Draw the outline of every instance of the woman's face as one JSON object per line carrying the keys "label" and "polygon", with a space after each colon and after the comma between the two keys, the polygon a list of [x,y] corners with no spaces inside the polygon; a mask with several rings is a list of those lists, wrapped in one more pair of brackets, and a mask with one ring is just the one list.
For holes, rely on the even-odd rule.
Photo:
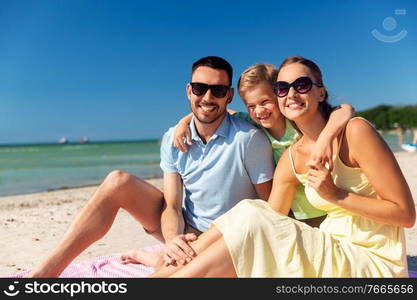
{"label": "woman's face", "polygon": [[[322,87],[318,87],[313,84],[310,91],[304,94],[299,94],[292,86],[289,90],[288,94],[283,97],[278,97],[278,101],[280,110],[285,117],[291,120],[296,120],[307,115],[314,114],[317,110],[319,102],[323,101],[325,89]],[[277,81],[284,81],[289,83],[293,83],[297,79],[301,77],[309,77],[314,82],[316,81],[310,69],[301,63],[292,63],[282,68],[278,75]]]}
{"label": "woman's face", "polygon": [[254,122],[266,128],[271,128],[277,125],[283,117],[278,107],[277,98],[272,89],[271,85],[267,82],[262,82],[247,90],[244,94],[243,99],[247,107],[249,115]]}

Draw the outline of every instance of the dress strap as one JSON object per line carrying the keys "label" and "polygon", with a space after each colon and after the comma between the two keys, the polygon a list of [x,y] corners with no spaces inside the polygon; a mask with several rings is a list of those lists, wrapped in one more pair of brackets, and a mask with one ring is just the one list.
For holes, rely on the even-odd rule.
{"label": "dress strap", "polygon": [[[347,123],[346,126],[345,126],[340,134],[340,138],[338,142],[338,146],[337,151],[338,155],[340,152],[341,146],[343,139],[344,136],[346,132]],[[354,117],[349,120],[348,123],[355,119],[360,119],[364,121],[370,125],[370,126],[374,127],[374,125],[364,118],[362,117]]]}
{"label": "dress strap", "polygon": [[292,155],[292,144],[289,148],[289,156],[292,169],[295,175],[297,175],[295,168],[295,167]]}
{"label": "dress strap", "polygon": [[371,122],[366,119],[362,117],[355,117],[351,118],[348,122],[349,122],[355,119],[360,119],[364,121],[370,125],[371,127],[375,128],[375,127]]}

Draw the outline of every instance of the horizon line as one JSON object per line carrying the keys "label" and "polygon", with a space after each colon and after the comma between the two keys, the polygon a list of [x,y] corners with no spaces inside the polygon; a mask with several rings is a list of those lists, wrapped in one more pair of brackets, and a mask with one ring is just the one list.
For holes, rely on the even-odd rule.
{"label": "horizon line", "polygon": [[51,141],[47,142],[24,142],[4,143],[0,142],[0,147],[4,147],[5,146],[9,147],[16,146],[21,146],[48,145],[85,145],[92,144],[113,143],[138,142],[158,141],[161,138],[147,138],[143,139],[123,139],[97,140],[90,141],[83,143],[81,143],[77,141],[68,141],[67,143],[61,144],[58,141],[54,142]]}

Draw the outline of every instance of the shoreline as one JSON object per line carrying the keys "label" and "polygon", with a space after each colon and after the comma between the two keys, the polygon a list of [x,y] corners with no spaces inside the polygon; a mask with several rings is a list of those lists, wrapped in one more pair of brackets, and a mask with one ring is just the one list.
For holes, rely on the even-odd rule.
{"label": "shoreline", "polygon": [[[97,189],[98,185],[88,185],[83,187],[59,189],[41,192],[6,196],[0,197],[0,239],[2,243],[2,260],[0,264],[0,277],[10,276],[25,270],[30,270],[40,262],[56,245],[72,222],[75,216]],[[156,239],[146,234],[141,225],[124,210],[120,210],[109,232],[101,239],[85,250],[75,261],[93,260],[100,256],[125,252],[134,248],[141,248],[155,245],[159,243]],[[417,202],[417,157],[417,153],[401,151],[394,153],[412,193],[416,205]],[[407,251],[410,267],[416,270],[417,266],[417,223],[411,228],[404,228],[407,244]],[[145,180],[162,190],[163,186],[162,178],[156,177]]]}
{"label": "shoreline", "polygon": [[[18,192],[10,194],[0,195],[0,202],[2,198],[16,196],[29,195],[42,193],[49,192],[59,191],[76,189],[90,187],[95,187],[99,186],[101,182],[95,182],[97,183],[82,184],[70,185],[66,186],[62,186],[54,188],[40,189],[41,190],[22,192]],[[156,176],[144,177],[139,177],[142,179],[147,181],[149,180],[153,180],[161,178],[161,176],[158,176],[154,175]]]}
{"label": "shoreline", "polygon": [[[102,182],[94,182],[96,183],[82,184],[78,184],[65,186],[61,186],[52,188],[41,189],[33,191],[29,191],[17,192],[10,194],[3,194],[5,195],[0,194],[0,202],[1,202],[3,197],[4,198],[5,198],[17,196],[29,195],[42,193],[58,191],[70,190],[75,189],[91,187],[96,187]],[[139,177],[142,179],[147,180],[145,181],[152,180],[153,180],[161,178],[161,176],[153,175],[155,176],[145,177]],[[391,151],[396,155],[399,153],[411,153],[403,150],[397,150],[395,151]],[[1,207],[1,203],[0,203],[0,207]]]}

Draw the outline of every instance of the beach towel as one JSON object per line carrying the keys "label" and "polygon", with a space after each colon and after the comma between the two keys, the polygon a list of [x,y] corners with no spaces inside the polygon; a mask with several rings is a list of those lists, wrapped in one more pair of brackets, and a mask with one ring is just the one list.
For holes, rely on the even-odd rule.
{"label": "beach towel", "polygon": [[[141,264],[121,264],[120,259],[121,253],[119,253],[108,255],[95,258],[97,259],[78,262],[74,262],[67,267],[60,276],[60,278],[127,278],[131,277],[138,278],[148,277],[154,270],[152,267]],[[162,248],[164,244],[157,244],[152,246],[143,248],[142,249],[146,251],[156,251]],[[27,270],[9,277],[12,278],[23,278],[31,271]]]}
{"label": "beach towel", "polygon": [[[120,254],[113,254],[111,255],[98,257],[93,260],[72,263],[64,270],[60,277],[61,278],[136,278],[144,278],[152,274],[154,270],[152,267],[141,264],[127,264],[125,265],[120,263]],[[141,248],[146,251],[156,251],[161,249],[164,245],[160,243],[149,247]],[[30,269],[8,277],[11,278],[21,278],[26,276],[30,271]],[[409,270],[409,278],[417,278],[417,271]]]}

